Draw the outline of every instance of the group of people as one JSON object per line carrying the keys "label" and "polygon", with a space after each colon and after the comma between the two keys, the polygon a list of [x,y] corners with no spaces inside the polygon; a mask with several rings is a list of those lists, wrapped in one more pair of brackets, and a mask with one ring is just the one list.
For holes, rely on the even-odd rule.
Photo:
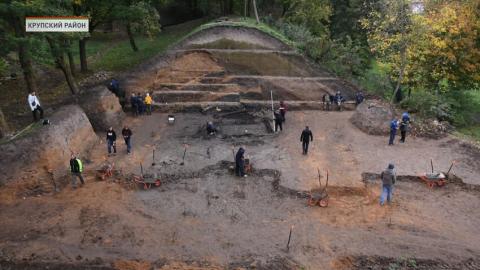
{"label": "group of people", "polygon": [[342,110],[342,104],[346,101],[344,97],[342,95],[340,91],[337,91],[334,96],[327,93],[322,97],[322,101],[324,105],[324,110],[325,110],[329,111],[331,108],[331,104],[333,104],[335,105],[337,110]]}
{"label": "group of people", "polygon": [[145,112],[147,115],[151,115],[151,108],[153,101],[153,100],[149,93],[146,93],[144,97],[141,93],[134,94],[136,93],[132,93],[130,98],[130,102],[132,110],[132,113],[134,116],[143,115]]}
{"label": "group of people", "polygon": [[404,112],[401,117],[401,121],[400,121],[395,118],[390,122],[390,130],[389,145],[394,145],[395,138],[397,133],[398,128],[399,129],[401,134],[400,143],[405,143],[407,133],[409,125],[411,120],[409,115],[408,112]]}
{"label": "group of people", "polygon": [[[117,152],[116,144],[117,136],[115,132],[111,126],[107,131],[106,136],[107,147],[108,155],[112,155],[112,149],[114,154],[118,153]],[[123,126],[125,127],[122,130],[122,135],[124,139],[127,151],[127,154],[130,154],[132,146],[131,142],[131,138],[133,134],[131,129],[127,126]]]}

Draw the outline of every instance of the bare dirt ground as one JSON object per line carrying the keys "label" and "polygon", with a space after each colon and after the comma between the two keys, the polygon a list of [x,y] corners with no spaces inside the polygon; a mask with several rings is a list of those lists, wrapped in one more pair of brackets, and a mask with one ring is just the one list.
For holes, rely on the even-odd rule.
{"label": "bare dirt ground", "polygon": [[[32,269],[48,266],[52,269],[299,269],[386,269],[393,265],[416,265],[422,269],[478,269],[480,260],[480,240],[478,233],[480,198],[478,190],[468,190],[452,183],[441,189],[431,190],[420,182],[400,180],[395,187],[394,204],[382,208],[378,205],[379,181],[362,181],[362,172],[379,173],[389,161],[395,163],[399,174],[412,175],[429,170],[429,159],[433,158],[439,169],[446,170],[452,159],[460,161],[453,171],[466,182],[479,185],[478,153],[449,138],[438,140],[408,138],[406,144],[387,147],[387,137],[367,135],[358,130],[348,120],[352,112],[305,111],[288,113],[284,131],[278,134],[269,133],[262,119],[248,114],[228,115],[177,114],[175,125],[166,124],[167,115],[159,113],[139,118],[128,118],[127,123],[133,127],[133,154],[128,156],[120,139],[117,156],[107,157],[103,144],[95,149],[86,167],[87,184],[75,191],[68,186],[58,193],[0,202],[0,256],[3,265],[10,265],[14,269]],[[306,206],[305,192],[318,186],[317,169],[330,171],[330,206],[323,208]],[[228,171],[233,159],[232,147],[244,146],[255,170],[246,178],[237,178]],[[140,175],[140,162],[146,174],[156,174],[162,181],[162,186],[150,190],[132,189],[128,181],[130,174]],[[104,160],[114,163],[119,172],[108,181],[95,181],[94,172]],[[313,130],[314,140],[308,156],[301,155],[300,132],[306,124]],[[209,119],[219,124],[221,132],[213,137],[205,135],[204,126]],[[290,248],[285,250],[290,226],[294,226]],[[156,149],[155,166],[152,166],[152,148]],[[185,143],[188,147],[183,165],[181,165]]]}

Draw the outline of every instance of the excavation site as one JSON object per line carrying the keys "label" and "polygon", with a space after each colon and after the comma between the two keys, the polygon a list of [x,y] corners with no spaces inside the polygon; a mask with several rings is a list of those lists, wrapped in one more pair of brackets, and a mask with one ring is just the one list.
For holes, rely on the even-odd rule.
{"label": "excavation site", "polygon": [[[480,149],[447,134],[433,139],[419,131],[410,133],[405,142],[388,145],[388,131],[373,132],[376,126],[388,125],[392,115],[401,116],[401,111],[388,111],[388,104],[370,96],[357,106],[354,98],[360,88],[332,74],[273,36],[252,28],[224,24],[202,29],[188,36],[165,53],[152,58],[117,78],[125,92],[123,101],[102,86],[89,90],[97,105],[87,104],[68,105],[57,110],[49,119],[51,123],[36,130],[40,135],[26,134],[0,145],[0,175],[0,269],[186,269],[198,270],[283,269],[480,269]],[[396,176],[391,202],[380,205],[383,172],[390,163],[394,164]],[[72,188],[69,162],[71,153],[77,153],[83,162],[83,176],[85,184]],[[153,98],[152,112],[136,116],[130,104],[130,96],[147,94]],[[106,137],[109,126],[116,132],[116,153],[108,154]],[[308,125],[312,135],[307,154],[302,152],[302,133]],[[132,148],[128,155],[122,132],[123,127],[130,127]],[[280,130],[273,114],[282,107],[287,107]],[[328,100],[340,91],[344,100],[339,105]]]}

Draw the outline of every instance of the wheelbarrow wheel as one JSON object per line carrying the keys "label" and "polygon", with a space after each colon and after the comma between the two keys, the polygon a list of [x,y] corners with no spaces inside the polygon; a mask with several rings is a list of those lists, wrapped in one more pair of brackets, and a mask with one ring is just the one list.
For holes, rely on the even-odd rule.
{"label": "wheelbarrow wheel", "polygon": [[310,197],[307,202],[307,205],[310,206],[314,206],[318,204],[318,200],[317,202],[314,198]]}
{"label": "wheelbarrow wheel", "polygon": [[328,198],[324,199],[321,199],[318,204],[319,204],[320,207],[327,207],[329,202],[328,203]]}

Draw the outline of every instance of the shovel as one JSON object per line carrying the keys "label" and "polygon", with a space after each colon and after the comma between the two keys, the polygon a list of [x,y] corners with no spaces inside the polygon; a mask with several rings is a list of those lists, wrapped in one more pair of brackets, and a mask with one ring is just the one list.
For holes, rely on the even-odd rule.
{"label": "shovel", "polygon": [[184,147],[184,151],[182,159],[182,162],[180,164],[182,167],[184,165],[184,161],[187,149],[186,144]]}

